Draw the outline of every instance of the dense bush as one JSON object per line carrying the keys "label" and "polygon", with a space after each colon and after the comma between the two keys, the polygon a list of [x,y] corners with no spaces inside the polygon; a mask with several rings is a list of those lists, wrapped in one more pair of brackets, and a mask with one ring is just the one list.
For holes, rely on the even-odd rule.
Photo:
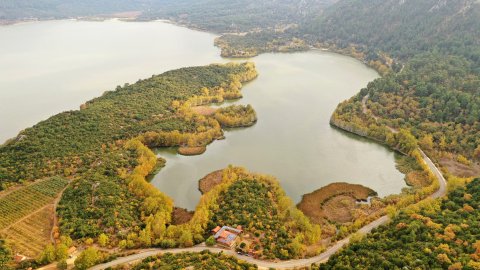
{"label": "dense bush", "polygon": [[147,269],[172,270],[177,269],[188,269],[192,266],[192,269],[201,270],[219,269],[226,270],[232,269],[245,270],[251,270],[258,269],[257,266],[241,261],[231,256],[228,256],[221,253],[212,253],[208,251],[203,251],[199,253],[188,252],[175,254],[168,253],[149,257],[133,267],[134,270]]}

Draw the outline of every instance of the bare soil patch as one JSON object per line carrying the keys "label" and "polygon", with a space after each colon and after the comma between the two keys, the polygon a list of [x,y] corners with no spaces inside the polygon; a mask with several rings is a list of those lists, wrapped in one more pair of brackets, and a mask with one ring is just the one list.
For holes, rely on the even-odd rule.
{"label": "bare soil patch", "polygon": [[458,162],[450,158],[442,158],[438,161],[442,167],[447,169],[449,173],[459,177],[476,177],[480,176],[480,165],[477,161],[477,163],[473,163],[469,166],[466,165]]}
{"label": "bare soil patch", "polygon": [[188,211],[187,209],[175,207],[173,212],[172,219],[172,223],[175,225],[183,224],[188,222],[193,217],[194,211]]}
{"label": "bare soil patch", "polygon": [[206,146],[192,147],[188,147],[179,147],[177,151],[179,154],[187,156],[204,154],[203,153],[206,151]]}
{"label": "bare soil patch", "polygon": [[221,183],[222,179],[223,170],[217,170],[207,175],[203,178],[199,180],[199,190],[200,190],[202,194],[204,194],[212,189],[212,188]]}
{"label": "bare soil patch", "polygon": [[196,106],[191,108],[193,112],[194,112],[198,114],[206,116],[210,116],[214,114],[217,110],[218,109],[207,106]]}
{"label": "bare soil patch", "polygon": [[354,219],[353,210],[361,207],[356,201],[366,201],[369,196],[375,196],[377,193],[373,190],[364,186],[345,183],[332,183],[311,193],[303,195],[301,202],[296,206],[314,222],[320,224],[325,224],[329,221],[341,223],[351,222]]}

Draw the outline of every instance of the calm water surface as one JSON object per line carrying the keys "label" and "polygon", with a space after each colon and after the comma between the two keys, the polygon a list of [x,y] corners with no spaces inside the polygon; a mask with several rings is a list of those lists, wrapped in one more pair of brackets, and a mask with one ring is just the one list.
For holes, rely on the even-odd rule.
{"label": "calm water surface", "polygon": [[259,121],[253,127],[226,131],[226,139],[209,145],[205,154],[192,157],[176,155],[174,149],[163,149],[158,152],[160,156],[167,157],[167,166],[152,180],[154,185],[174,198],[177,205],[191,209],[195,207],[200,197],[197,180],[214,170],[223,168],[230,164],[243,166],[252,171],[270,174],[278,178],[282,186],[295,202],[299,202],[303,194],[308,193],[329,183],[341,181],[369,186],[378,192],[380,196],[397,193],[405,186],[403,175],[394,168],[394,153],[379,145],[357,138],[329,126],[329,118],[339,102],[352,96],[369,82],[378,76],[376,72],[351,58],[331,53],[314,51],[305,53],[285,54],[265,54],[253,59],[261,76],[243,88],[244,98],[236,103],[251,104],[256,109]]}
{"label": "calm water surface", "polygon": [[[278,177],[284,189],[297,203],[301,196],[331,182],[344,181],[366,185],[378,191],[381,196],[399,192],[405,186],[402,175],[394,168],[394,153],[381,146],[331,128],[328,123],[329,117],[339,102],[352,96],[369,81],[378,76],[375,72],[354,59],[335,54],[314,51],[305,53],[285,54],[267,54],[254,58],[260,77],[243,88],[244,98],[237,103],[252,104],[257,111],[259,122],[251,128],[230,130],[226,132],[226,140],[213,142],[204,155],[191,157],[179,156],[171,149],[160,150],[159,154],[167,159],[167,166],[155,176],[152,183],[173,198],[178,206],[194,209],[200,196],[197,180],[212,171],[223,168],[229,164],[244,166],[253,171],[271,174]],[[147,22],[129,23],[113,20],[104,22],[60,21],[37,22],[0,27],[0,121],[0,142],[12,137],[22,129],[61,111],[75,109],[83,102],[126,82],[132,83],[137,80],[175,68],[228,61],[219,57],[219,50],[213,46],[214,35],[187,29],[160,22]]]}

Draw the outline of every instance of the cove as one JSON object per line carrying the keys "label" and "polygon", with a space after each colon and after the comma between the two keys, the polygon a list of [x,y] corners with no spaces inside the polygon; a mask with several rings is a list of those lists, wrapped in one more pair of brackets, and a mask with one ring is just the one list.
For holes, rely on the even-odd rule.
{"label": "cove", "polygon": [[378,73],[352,58],[327,52],[312,51],[303,53],[283,54],[264,54],[252,59],[256,64],[260,76],[256,79],[243,87],[243,98],[235,102],[239,104],[251,104],[257,112],[258,122],[252,127],[225,131],[226,140],[216,141],[209,145],[206,152],[199,156],[183,156],[175,154],[174,149],[159,149],[157,154],[167,159],[167,165],[153,178],[152,183],[173,198],[176,206],[193,210],[199,201],[198,180],[212,171],[224,168],[230,164],[245,167],[252,171],[269,174],[277,177],[288,195],[296,202],[300,201],[302,195],[313,191],[332,182],[346,182],[365,185],[375,190],[381,197],[400,192],[405,185],[402,174],[395,169],[394,162],[395,154],[383,146],[338,130],[329,125],[329,119],[338,103],[353,96],[370,81],[378,77]]}
{"label": "cove", "polygon": [[[256,80],[244,86],[243,91],[244,98],[235,102],[241,104],[251,104],[257,112],[259,122],[253,127],[225,131],[226,140],[212,142],[204,155],[189,157],[177,155],[172,149],[161,149],[158,154],[167,159],[167,165],[151,180],[154,185],[173,198],[177,206],[194,209],[199,199],[198,180],[212,171],[223,168],[230,164],[247,167],[251,171],[266,173],[276,176],[287,193],[295,202],[299,201],[302,194],[311,192],[332,182],[344,181],[369,186],[382,196],[400,192],[405,185],[402,174],[395,169],[393,152],[382,146],[330,127],[328,121],[337,104],[355,94],[378,74],[352,58],[326,52],[312,51],[292,54],[264,54],[249,60],[255,62],[260,75]],[[101,22],[90,22],[70,20],[59,20],[0,26],[0,143],[16,135],[19,131],[61,111],[77,109],[83,102],[125,83],[129,83],[175,68],[231,61],[220,57],[220,50],[212,46],[215,35],[192,30],[162,22],[123,22],[116,20]]]}

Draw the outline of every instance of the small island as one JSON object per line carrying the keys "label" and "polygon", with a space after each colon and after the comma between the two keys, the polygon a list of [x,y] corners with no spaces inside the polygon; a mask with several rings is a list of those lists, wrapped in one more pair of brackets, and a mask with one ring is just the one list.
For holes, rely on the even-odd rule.
{"label": "small island", "polygon": [[250,104],[245,106],[241,105],[233,105],[223,108],[221,108],[215,112],[215,119],[220,123],[222,127],[232,128],[239,127],[248,127],[253,125],[257,120],[256,112]]}

